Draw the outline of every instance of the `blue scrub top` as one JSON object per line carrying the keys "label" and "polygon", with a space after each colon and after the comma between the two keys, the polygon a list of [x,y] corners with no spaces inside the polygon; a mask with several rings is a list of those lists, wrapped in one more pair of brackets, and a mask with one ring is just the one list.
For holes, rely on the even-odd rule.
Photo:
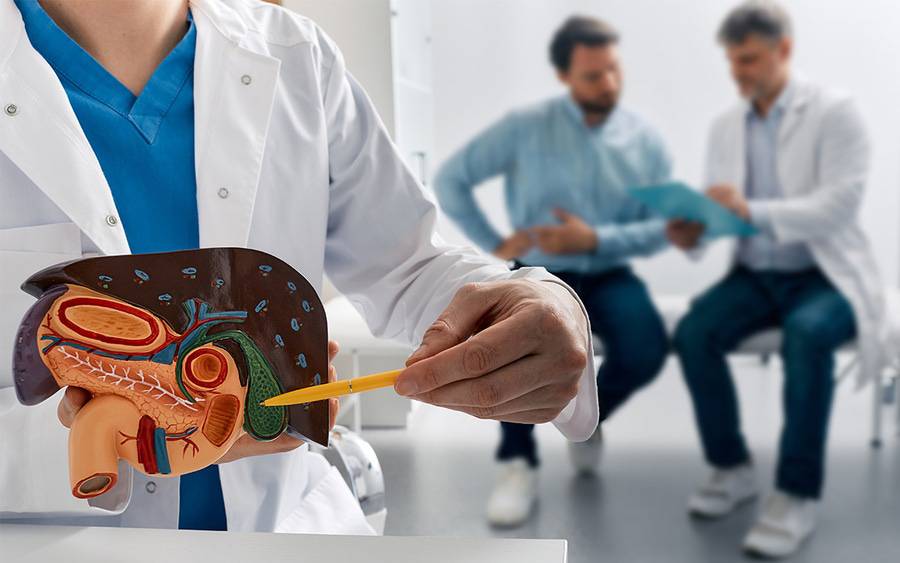
{"label": "blue scrub top", "polygon": [[199,244],[194,149],[193,67],[197,31],[192,21],[186,22],[187,33],[156,70],[138,97],[133,94],[63,31],[44,11],[36,0],[15,0],[23,16],[27,34],[33,46],[47,61],[59,77],[80,124],[98,160],[111,191],[131,249],[133,253],[161,252],[196,248]]}
{"label": "blue scrub top", "polygon": [[[188,13],[186,34],[158,67],[137,97],[104,68],[61,29],[35,0],[15,0],[24,20],[26,32],[35,50],[42,55],[54,70],[62,84],[77,118],[99,162],[112,194],[132,252],[137,253],[160,252],[198,248],[199,228],[195,178],[193,72],[196,38],[195,26]],[[218,465],[180,477],[179,529],[226,530],[227,524]]]}

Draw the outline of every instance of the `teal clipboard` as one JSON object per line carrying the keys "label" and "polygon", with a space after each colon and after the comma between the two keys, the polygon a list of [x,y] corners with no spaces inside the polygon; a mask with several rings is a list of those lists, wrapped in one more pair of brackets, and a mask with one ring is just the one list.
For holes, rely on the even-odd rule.
{"label": "teal clipboard", "polygon": [[672,182],[663,184],[628,189],[629,194],[657,214],[667,219],[679,219],[697,222],[705,225],[704,237],[748,237],[759,233],[757,228],[716,202],[681,182]]}

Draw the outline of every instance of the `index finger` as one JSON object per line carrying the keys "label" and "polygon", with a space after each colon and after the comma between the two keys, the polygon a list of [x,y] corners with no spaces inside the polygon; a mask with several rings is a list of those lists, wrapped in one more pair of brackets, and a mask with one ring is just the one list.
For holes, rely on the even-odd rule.
{"label": "index finger", "polygon": [[399,394],[409,396],[425,393],[458,381],[480,377],[515,361],[537,350],[540,340],[531,323],[519,316],[512,316],[482,331],[465,341],[426,359],[421,360],[405,369],[398,378],[395,388]]}

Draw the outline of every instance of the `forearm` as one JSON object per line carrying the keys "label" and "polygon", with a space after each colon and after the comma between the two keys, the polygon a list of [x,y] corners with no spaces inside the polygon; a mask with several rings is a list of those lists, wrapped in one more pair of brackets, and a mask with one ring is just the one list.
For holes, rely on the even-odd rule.
{"label": "forearm", "polygon": [[803,242],[831,235],[855,221],[861,201],[862,186],[824,186],[813,190],[807,195],[782,199],[756,200],[748,202],[749,220],[763,232],[771,234],[780,242]]}
{"label": "forearm", "polygon": [[[376,336],[401,338],[413,343],[421,341],[425,332],[465,284],[526,277],[559,282],[542,269],[528,269],[512,272],[491,258],[466,249],[447,245],[435,231],[436,208],[403,163],[371,104],[357,83],[344,71],[342,57],[333,50],[326,80],[324,105],[328,116],[330,186],[328,232],[325,251],[326,272],[339,290],[347,295]],[[585,439],[593,432],[597,418],[597,397],[593,369],[584,369],[577,397],[560,415],[558,426],[571,439]],[[479,150],[465,157],[470,164],[464,186],[473,186],[488,173],[504,169],[512,129],[507,122],[490,132],[497,139],[483,145],[497,149],[488,162],[477,163]],[[384,218],[376,228],[370,228],[373,218]],[[589,333],[583,335],[589,345]]]}
{"label": "forearm", "polygon": [[651,255],[661,250],[667,246],[668,242],[665,231],[666,225],[664,220],[655,218],[630,223],[603,225],[596,228],[598,244],[594,254],[598,259],[607,260]]}
{"label": "forearm", "polygon": [[478,205],[473,193],[475,187],[470,181],[463,177],[462,168],[462,154],[447,163],[441,170],[435,180],[434,185],[435,193],[443,211],[460,229],[463,233],[479,247],[487,252],[493,252],[502,242],[502,237],[493,227]]}

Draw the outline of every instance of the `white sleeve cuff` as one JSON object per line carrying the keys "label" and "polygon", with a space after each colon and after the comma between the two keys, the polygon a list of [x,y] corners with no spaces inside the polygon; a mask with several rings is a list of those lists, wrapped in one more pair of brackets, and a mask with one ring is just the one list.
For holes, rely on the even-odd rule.
{"label": "white sleeve cuff", "polygon": [[574,298],[578,301],[586,320],[587,331],[585,335],[588,358],[587,364],[579,382],[577,394],[552,422],[568,440],[575,442],[585,441],[592,436],[599,422],[599,410],[596,371],[594,364],[594,354],[589,317],[583,303],[575,291],[569,286],[542,268],[522,268],[513,272],[512,278],[526,278],[556,283],[567,289]]}

